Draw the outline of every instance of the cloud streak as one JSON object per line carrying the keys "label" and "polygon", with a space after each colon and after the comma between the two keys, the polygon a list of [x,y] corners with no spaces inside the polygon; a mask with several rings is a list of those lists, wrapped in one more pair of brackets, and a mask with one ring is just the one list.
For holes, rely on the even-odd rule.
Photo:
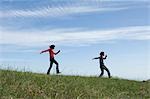
{"label": "cloud streak", "polygon": [[72,32],[69,28],[68,32],[67,29],[62,29],[42,31],[23,32],[7,31],[4,30],[3,33],[1,30],[0,34],[1,36],[0,40],[0,44],[7,44],[28,46],[32,47],[37,46],[46,45],[50,43],[55,43],[64,45],[67,44],[73,45],[76,44],[88,44],[99,43],[107,41],[124,40],[150,40],[150,26],[135,26],[131,27],[124,27],[115,29],[103,30],[84,30],[72,29]]}
{"label": "cloud streak", "polygon": [[74,5],[72,6],[61,6],[51,7],[49,6],[40,8],[32,9],[22,9],[12,10],[4,11],[0,11],[0,18],[15,17],[49,17],[47,16],[54,17],[65,16],[75,14],[89,13],[96,12],[101,12],[116,11],[127,9],[129,8],[127,7],[100,7],[96,6],[84,5]]}
{"label": "cloud streak", "polygon": [[[114,11],[118,11],[127,9],[137,7],[148,6],[146,1],[129,2],[125,1],[116,1],[110,0],[106,1],[100,0],[67,0],[60,0],[44,1],[38,0],[36,3],[32,1],[22,1],[18,0],[8,1],[2,0],[1,5],[2,7],[0,11],[0,18],[15,17],[46,17],[48,16],[53,17],[64,16],[72,14],[88,13],[97,12],[103,12]],[[33,6],[32,4],[33,2]]]}

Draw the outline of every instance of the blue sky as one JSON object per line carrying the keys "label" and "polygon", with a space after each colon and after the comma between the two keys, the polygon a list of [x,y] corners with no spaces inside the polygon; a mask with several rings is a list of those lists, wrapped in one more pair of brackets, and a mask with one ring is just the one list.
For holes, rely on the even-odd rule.
{"label": "blue sky", "polygon": [[[0,3],[0,68],[10,68],[20,70],[24,70],[41,73],[46,73],[49,66],[49,57],[48,53],[43,54],[39,54],[41,50],[47,49],[52,43],[56,45],[55,51],[61,50],[60,54],[56,56],[56,60],[60,63],[60,71],[62,71],[62,74],[71,75],[98,76],[100,72],[98,60],[92,60],[93,57],[99,56],[99,51],[103,51],[109,56],[105,61],[106,66],[108,67],[112,75],[112,76],[137,80],[150,79],[150,51],[149,53],[150,45],[150,16],[149,9],[150,2],[147,0],[79,0],[1,0]],[[51,73],[55,73],[55,66],[53,66]],[[106,72],[104,76],[107,76]]]}

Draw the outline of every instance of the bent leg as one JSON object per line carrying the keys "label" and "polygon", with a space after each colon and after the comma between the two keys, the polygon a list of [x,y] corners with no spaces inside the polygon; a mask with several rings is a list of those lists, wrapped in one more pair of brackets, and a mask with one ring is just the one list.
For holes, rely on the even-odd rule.
{"label": "bent leg", "polygon": [[104,66],[104,68],[107,72],[110,79],[111,77],[110,72],[106,66]]}
{"label": "bent leg", "polygon": [[59,73],[60,73],[59,70],[59,66],[58,62],[54,59],[54,63],[56,64],[56,72]]}

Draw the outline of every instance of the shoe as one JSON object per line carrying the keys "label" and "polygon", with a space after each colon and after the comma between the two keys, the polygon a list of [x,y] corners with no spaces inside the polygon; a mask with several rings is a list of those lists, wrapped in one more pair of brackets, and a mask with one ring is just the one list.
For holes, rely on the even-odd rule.
{"label": "shoe", "polygon": [[57,74],[60,74],[62,72],[57,72]]}

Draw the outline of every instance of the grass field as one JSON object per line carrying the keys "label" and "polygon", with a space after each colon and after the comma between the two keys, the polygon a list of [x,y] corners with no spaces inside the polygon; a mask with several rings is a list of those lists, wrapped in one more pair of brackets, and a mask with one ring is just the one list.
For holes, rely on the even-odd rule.
{"label": "grass field", "polygon": [[150,99],[150,82],[148,81],[144,82],[128,80],[121,79],[115,78],[108,79],[108,78],[88,77],[77,76],[73,76],[53,75],[39,74],[28,72],[21,72],[6,70],[0,70],[0,99],[14,99],[18,98],[25,99]]}

